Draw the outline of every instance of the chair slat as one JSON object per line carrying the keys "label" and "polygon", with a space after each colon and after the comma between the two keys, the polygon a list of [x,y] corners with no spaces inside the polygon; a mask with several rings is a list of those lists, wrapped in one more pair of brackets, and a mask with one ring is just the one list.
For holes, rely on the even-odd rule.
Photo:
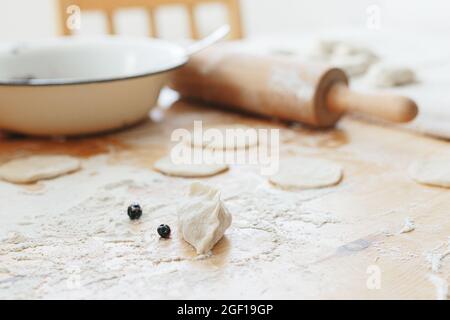
{"label": "chair slat", "polygon": [[154,38],[158,36],[158,30],[156,14],[156,8],[154,7],[148,7],[147,12],[148,12],[149,24],[149,35]]}
{"label": "chair slat", "polygon": [[110,35],[116,34],[116,31],[114,17],[114,10],[109,9],[105,11],[106,17],[107,29],[106,29],[108,34],[112,34]]}
{"label": "chair slat", "polygon": [[240,11],[239,0],[59,0],[59,22],[63,35],[69,35],[73,33],[67,26],[67,20],[68,14],[66,11],[70,5],[78,5],[82,11],[101,11],[105,13],[107,18],[107,32],[114,35],[116,31],[114,20],[114,12],[119,9],[125,8],[138,7],[146,8],[149,18],[149,35],[153,37],[158,37],[158,30],[156,16],[156,9],[161,6],[177,4],[185,5],[187,9],[191,36],[195,39],[199,39],[201,36],[198,27],[195,11],[197,5],[208,3],[221,3],[225,5],[228,11],[229,23],[231,27],[231,31],[230,38],[235,39],[242,38],[242,31]]}
{"label": "chair slat", "polygon": [[190,3],[186,5],[188,14],[189,22],[190,29],[192,38],[194,39],[198,39],[201,37],[200,36],[196,22],[195,14],[196,16],[195,8],[196,8],[194,4]]}

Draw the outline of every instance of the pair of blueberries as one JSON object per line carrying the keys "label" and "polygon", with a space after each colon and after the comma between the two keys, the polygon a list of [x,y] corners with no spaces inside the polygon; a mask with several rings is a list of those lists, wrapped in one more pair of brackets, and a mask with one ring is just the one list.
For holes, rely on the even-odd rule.
{"label": "pair of blueberries", "polygon": [[[140,205],[135,203],[129,206],[127,211],[128,215],[131,220],[138,220],[142,217],[143,211]],[[169,238],[171,233],[171,228],[167,225],[163,224],[158,227],[157,231],[160,236],[161,237],[165,239]]]}

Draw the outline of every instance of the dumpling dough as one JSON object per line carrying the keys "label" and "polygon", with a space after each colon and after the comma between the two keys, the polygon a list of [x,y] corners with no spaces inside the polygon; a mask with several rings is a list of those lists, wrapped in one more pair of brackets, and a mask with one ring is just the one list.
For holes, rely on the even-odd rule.
{"label": "dumpling dough", "polygon": [[342,69],[350,76],[358,76],[364,74],[368,71],[370,67],[373,63],[372,57],[368,55],[364,54],[356,54],[354,55],[335,55],[330,58],[329,63],[333,66]]}
{"label": "dumpling dough", "polygon": [[316,43],[311,51],[311,55],[313,58],[321,60],[328,63],[333,66],[343,69],[349,76],[356,76],[361,75],[367,72],[371,65],[379,60],[378,56],[373,51],[366,47],[347,42],[335,40],[321,40]]}
{"label": "dumpling dough", "polygon": [[166,157],[161,159],[154,164],[154,169],[164,174],[171,176],[181,177],[188,178],[197,178],[213,176],[228,170],[228,165],[224,164],[174,164],[170,157]]}
{"label": "dumpling dough", "polygon": [[[223,125],[204,128],[202,133],[194,131],[191,138],[186,140],[185,143],[194,147],[207,149],[224,150],[245,149],[256,146],[258,143],[257,131],[250,127],[243,125],[235,124],[237,125]],[[222,139],[216,139],[216,137],[222,137]],[[233,132],[229,131],[226,130],[233,130]]]}
{"label": "dumpling dough", "polygon": [[410,165],[409,170],[409,175],[412,179],[421,184],[434,186],[441,187],[450,188],[450,155],[445,156],[437,157],[432,157],[416,161]]}
{"label": "dumpling dough", "polygon": [[341,166],[325,160],[309,158],[296,157],[284,160],[280,162],[280,168],[277,174],[269,178],[269,181],[273,184],[283,189],[310,189],[321,188],[336,185],[342,180],[343,172]]}
{"label": "dumpling dough", "polygon": [[65,174],[71,173],[77,171],[81,168],[81,163],[79,159],[68,156],[44,155],[42,156],[34,156],[13,160],[0,166],[0,178],[9,182],[21,184],[33,183],[42,180],[55,178]]}
{"label": "dumpling dough", "polygon": [[330,58],[333,56],[344,56],[365,55],[373,61],[377,61],[379,59],[377,55],[370,49],[366,47],[352,43],[344,41],[334,40],[320,40],[315,43],[312,48],[310,54],[311,57],[326,59]]}
{"label": "dumpling dough", "polygon": [[376,87],[383,88],[399,86],[407,85],[416,82],[416,76],[413,70],[405,67],[401,67],[384,65],[379,64],[372,67],[368,75],[368,78],[372,85]]}
{"label": "dumpling dough", "polygon": [[232,216],[226,208],[220,198],[220,191],[212,187],[196,182],[191,185],[188,200],[180,205],[178,211],[179,227],[184,240],[193,246],[196,250],[197,254],[204,254],[210,251],[224,235],[225,231],[230,227],[232,220]]}

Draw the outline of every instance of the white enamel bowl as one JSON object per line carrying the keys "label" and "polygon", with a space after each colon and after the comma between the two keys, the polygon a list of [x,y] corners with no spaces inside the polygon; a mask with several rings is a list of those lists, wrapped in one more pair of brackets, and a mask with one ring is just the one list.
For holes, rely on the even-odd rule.
{"label": "white enamel bowl", "polygon": [[185,64],[188,60],[188,54],[185,48],[159,39],[111,37],[82,39],[72,38],[56,39],[51,41],[5,46],[0,49],[0,129],[26,134],[43,136],[56,135],[72,136],[96,133],[122,128],[138,122],[146,118],[151,108],[155,106],[161,89],[166,84],[171,71]]}

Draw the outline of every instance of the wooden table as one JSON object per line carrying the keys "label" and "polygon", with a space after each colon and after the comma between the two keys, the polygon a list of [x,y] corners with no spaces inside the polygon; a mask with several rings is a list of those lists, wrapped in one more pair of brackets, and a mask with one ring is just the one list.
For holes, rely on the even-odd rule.
{"label": "wooden table", "polygon": [[[67,141],[11,138],[0,140],[0,162],[25,154],[48,153],[72,154],[83,158],[83,170],[68,176],[27,186],[16,186],[0,181],[0,298],[241,298],[308,298],[357,299],[400,298],[434,299],[437,291],[427,276],[432,273],[425,256],[429,251],[442,252],[450,234],[450,190],[418,185],[409,178],[406,171],[410,162],[423,156],[448,150],[449,143],[394,129],[372,125],[347,118],[334,130],[321,132],[207,108],[184,102],[176,102],[169,110],[159,109],[153,112],[153,119],[130,129],[104,136]],[[210,256],[197,257],[191,247],[182,240],[176,231],[176,207],[193,180],[168,177],[152,171],[152,164],[169,150],[171,132],[177,128],[191,128],[194,120],[202,120],[207,125],[240,123],[260,128],[279,128],[281,132],[281,157],[300,155],[326,158],[341,164],[345,170],[345,178],[339,186],[317,190],[290,192],[275,189],[254,167],[234,166],[226,173],[202,180],[221,189],[223,198],[233,217],[233,225]],[[145,211],[141,222],[131,223],[126,215],[127,205],[136,200],[141,203]],[[172,240],[160,240],[155,229],[162,223],[167,223],[175,230]],[[416,229],[410,233],[398,234],[408,216],[416,222]],[[450,279],[450,261],[443,259],[438,277]]]}

